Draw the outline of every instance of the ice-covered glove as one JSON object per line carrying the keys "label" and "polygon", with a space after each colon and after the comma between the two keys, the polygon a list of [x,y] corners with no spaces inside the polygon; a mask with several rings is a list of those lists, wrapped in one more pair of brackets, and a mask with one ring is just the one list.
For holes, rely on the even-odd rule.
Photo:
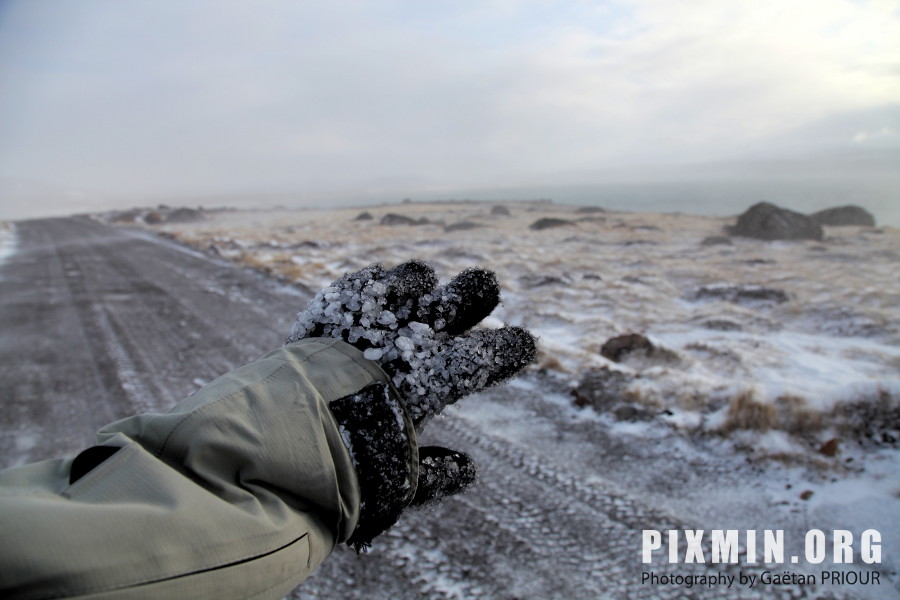
{"label": "ice-covered glove", "polygon": [[388,386],[375,384],[354,395],[330,403],[354,461],[362,495],[360,523],[348,543],[361,548],[394,522],[407,505],[428,503],[465,490],[475,479],[477,469],[467,455],[444,448],[415,446],[415,432],[445,407],[464,396],[509,379],[535,359],[536,339],[521,327],[473,328],[492,312],[499,301],[500,289],[494,274],[486,269],[467,269],[441,287],[432,268],[421,261],[410,261],[388,270],[377,264],[344,276],[317,294],[307,309],[299,314],[287,342],[313,337],[340,338],[363,352],[365,357],[378,363],[389,376],[400,398],[396,400]]}

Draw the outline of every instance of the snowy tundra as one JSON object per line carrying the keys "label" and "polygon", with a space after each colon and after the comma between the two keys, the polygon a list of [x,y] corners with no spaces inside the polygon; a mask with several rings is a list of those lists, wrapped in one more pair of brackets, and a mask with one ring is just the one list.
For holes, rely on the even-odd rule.
{"label": "snowy tundra", "polygon": [[[445,280],[466,267],[483,266],[495,271],[502,286],[502,303],[488,321],[527,326],[541,338],[539,364],[509,387],[505,396],[467,399],[448,410],[448,430],[464,437],[453,420],[467,423],[513,447],[526,447],[548,465],[590,461],[573,469],[581,485],[611,486],[709,528],[774,530],[879,530],[883,538],[880,586],[797,588],[799,596],[900,597],[900,454],[900,230],[889,227],[826,227],[823,241],[763,241],[726,235],[733,218],[672,214],[623,213],[543,202],[444,202],[326,210],[202,211],[202,219],[166,223],[165,214],[134,212],[126,220],[193,248],[264,272],[311,294],[344,274],[377,261],[392,266],[415,257],[426,260]],[[427,577],[427,588],[449,597],[479,597],[455,579],[442,587],[440,570]],[[608,340],[631,334],[642,343],[611,358],[604,348]],[[404,566],[418,553],[402,543],[402,525],[390,548]],[[628,588],[649,597],[669,597],[660,585]],[[606,454],[585,450],[595,441]],[[806,564],[807,575],[825,567]],[[316,594],[315,580],[306,592]]]}

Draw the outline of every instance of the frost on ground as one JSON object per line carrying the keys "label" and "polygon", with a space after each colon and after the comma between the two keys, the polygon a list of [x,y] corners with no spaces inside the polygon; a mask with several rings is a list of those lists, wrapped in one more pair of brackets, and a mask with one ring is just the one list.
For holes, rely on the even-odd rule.
{"label": "frost on ground", "polygon": [[[314,293],[343,275],[378,261],[390,266],[418,257],[433,265],[444,279],[469,267],[482,266],[495,271],[503,289],[502,304],[491,317],[496,321],[527,326],[541,337],[541,372],[574,390],[593,381],[615,386],[617,400],[593,406],[630,422],[650,416],[689,433],[785,432],[787,439],[753,451],[773,454],[818,448],[830,440],[896,444],[900,371],[900,233],[895,228],[829,227],[823,242],[766,242],[742,237],[722,238],[722,230],[734,219],[685,215],[607,213],[545,203],[507,204],[508,216],[487,203],[447,203],[370,208],[368,219],[357,209],[262,212],[220,212],[201,222],[159,226],[161,230],[190,245],[273,274]],[[643,333],[660,352],[628,352],[616,363],[599,353],[607,339],[628,333]]]}
{"label": "frost on ground", "polygon": [[[583,440],[614,444],[607,461],[586,468],[629,489],[709,527],[766,527],[783,511],[803,527],[852,526],[874,518],[893,541],[897,539],[894,518],[900,507],[900,231],[890,227],[826,227],[823,241],[769,242],[722,235],[735,218],[602,212],[544,203],[507,203],[504,211],[482,203],[439,203],[378,207],[363,209],[209,213],[203,222],[156,225],[153,229],[198,249],[266,272],[313,294],[341,276],[378,261],[390,267],[416,257],[434,266],[443,281],[466,268],[479,266],[494,270],[502,288],[501,304],[488,321],[526,326],[539,336],[539,364],[510,391],[531,398],[522,405],[467,400],[448,412],[487,432],[563,463],[584,451]],[[603,348],[610,339],[636,333],[648,341],[604,357]]]}

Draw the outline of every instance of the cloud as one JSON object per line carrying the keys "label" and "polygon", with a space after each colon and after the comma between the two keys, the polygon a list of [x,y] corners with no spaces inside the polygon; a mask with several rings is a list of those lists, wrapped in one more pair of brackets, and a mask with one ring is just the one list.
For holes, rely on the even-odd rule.
{"label": "cloud", "polygon": [[[900,85],[900,20],[897,2],[822,0],[736,2],[639,0],[608,2],[379,2],[343,1],[316,3],[269,0],[257,3],[191,0],[175,3],[84,0],[76,4],[18,1],[0,13],[0,85],[6,92],[0,112],[0,175],[73,187],[146,194],[350,189],[384,185],[484,185],[523,181],[565,172],[671,162],[704,161],[765,151],[770,142],[809,123],[826,123],[831,116],[890,106],[885,122],[868,123],[833,139],[850,146],[855,138],[895,126]],[[816,144],[794,136],[796,150],[816,151]]]}

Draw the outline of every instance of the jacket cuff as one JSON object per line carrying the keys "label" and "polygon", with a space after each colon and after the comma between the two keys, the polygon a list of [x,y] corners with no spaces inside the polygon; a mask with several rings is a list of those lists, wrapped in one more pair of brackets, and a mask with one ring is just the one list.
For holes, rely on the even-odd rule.
{"label": "jacket cuff", "polygon": [[404,508],[411,503],[416,493],[419,460],[414,428],[401,402],[386,383],[372,383],[358,392],[330,402],[329,407],[338,423],[342,439],[350,454],[357,476],[361,496],[360,515],[356,529],[346,542],[358,551],[367,549],[375,537],[385,531],[396,522]]}

